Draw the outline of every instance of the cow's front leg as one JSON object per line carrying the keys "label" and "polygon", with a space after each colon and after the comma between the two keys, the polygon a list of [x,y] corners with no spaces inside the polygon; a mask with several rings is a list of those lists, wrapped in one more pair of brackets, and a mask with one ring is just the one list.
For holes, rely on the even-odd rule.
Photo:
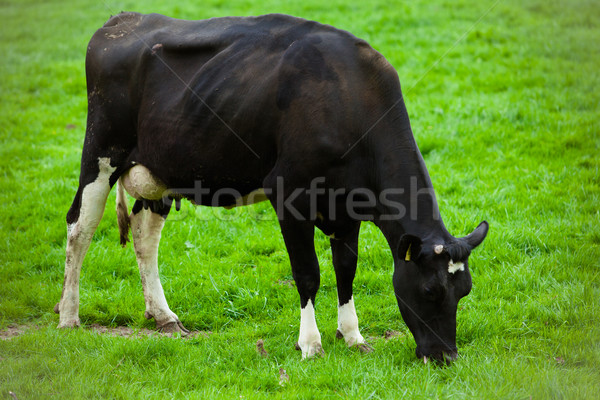
{"label": "cow's front leg", "polygon": [[312,357],[323,353],[320,333],[317,327],[315,315],[315,299],[320,283],[320,274],[318,261],[314,246],[314,226],[311,222],[294,220],[290,215],[280,221],[283,237],[289,254],[292,272],[300,298],[301,309],[300,314],[301,319],[297,349],[302,350],[302,358]]}
{"label": "cow's front leg", "polygon": [[333,264],[335,269],[338,292],[338,328],[336,334],[336,338],[343,338],[348,346],[357,346],[358,349],[364,352],[369,352],[373,350],[365,341],[359,330],[358,320],[354,304],[352,288],[354,278],[357,266],[358,250],[358,240],[360,223],[356,223],[351,232],[340,238],[334,238],[330,239]]}
{"label": "cow's front leg", "polygon": [[146,310],[144,315],[147,319],[154,318],[158,330],[164,332],[180,332],[185,334],[190,333],[179,320],[178,316],[169,309],[160,280],[158,269],[158,250],[161,233],[169,209],[159,201],[147,201],[144,208],[144,202],[137,200],[130,216],[131,227],[135,251],[143,288]]}

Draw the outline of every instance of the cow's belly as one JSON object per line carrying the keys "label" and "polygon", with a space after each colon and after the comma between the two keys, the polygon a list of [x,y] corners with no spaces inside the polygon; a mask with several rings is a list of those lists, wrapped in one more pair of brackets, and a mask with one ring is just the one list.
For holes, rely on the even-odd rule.
{"label": "cow's belly", "polygon": [[263,188],[255,190],[248,194],[240,197],[236,198],[235,203],[231,205],[223,206],[227,209],[232,209],[232,208],[246,205],[250,205],[265,201],[269,200],[268,199]]}
{"label": "cow's belly", "polygon": [[[169,188],[145,166],[138,164],[131,168],[120,177],[120,182],[128,193],[137,200],[160,200],[169,197],[176,197],[180,196],[188,198],[193,204],[200,205],[222,206],[228,209],[241,206],[250,205],[268,200],[263,188],[256,189],[248,193],[243,193],[235,190],[215,191],[215,193],[205,192],[212,201],[208,202],[196,196],[200,193],[190,192],[191,193],[181,192],[176,188]],[[203,189],[197,187],[197,191]]]}

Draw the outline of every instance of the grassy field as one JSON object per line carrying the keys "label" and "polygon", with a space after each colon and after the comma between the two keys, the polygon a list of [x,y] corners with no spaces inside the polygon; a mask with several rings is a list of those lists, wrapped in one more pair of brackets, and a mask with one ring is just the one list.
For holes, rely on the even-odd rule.
{"label": "grassy field", "polygon": [[[14,392],[20,399],[47,398],[486,398],[598,398],[600,372],[600,3],[593,1],[462,1],[364,2],[306,0],[290,2],[233,0],[179,1],[8,0],[0,3],[0,202],[0,331],[20,329],[21,335],[0,341],[0,400]],[[336,288],[327,237],[316,234],[322,284],[317,300],[317,319],[323,338],[325,357],[303,362],[294,348],[299,326],[299,301],[275,215],[265,203],[232,212],[184,205],[181,212],[171,214],[164,229],[159,261],[167,299],[187,328],[203,333],[187,339],[143,335],[123,337],[96,334],[89,325],[153,329],[153,322],[143,319],[144,301],[133,249],[119,247],[113,193],[82,269],[80,317],[86,328],[72,331],[57,330],[58,316],[51,311],[62,289],[66,235],[65,215],[76,191],[86,114],[84,59],[88,39],[112,15],[122,10],[156,12],[187,19],[283,12],[335,25],[369,41],[398,69],[413,129],[429,169],[446,225],[458,237],[470,232],[483,218],[491,223],[490,235],[470,258],[474,291],[459,304],[457,343],[462,357],[448,368],[424,363],[414,357],[415,344],[396,307],[391,281],[392,259],[383,237],[371,223],[362,225],[355,297],[361,329],[376,351],[363,355],[336,341]],[[262,338],[270,357],[261,357],[254,346]],[[285,369],[290,381],[280,385],[280,367]],[[386,339],[385,331],[398,333]]]}

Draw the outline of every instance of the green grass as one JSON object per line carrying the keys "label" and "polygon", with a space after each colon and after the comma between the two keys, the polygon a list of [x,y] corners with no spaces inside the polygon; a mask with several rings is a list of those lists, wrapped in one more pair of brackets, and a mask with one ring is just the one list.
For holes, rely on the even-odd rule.
{"label": "green grass", "polygon": [[[156,1],[18,1],[0,2],[0,202],[0,329],[16,323],[30,327],[22,336],[0,342],[0,400],[13,391],[20,398],[476,398],[596,398],[600,380],[600,128],[600,4],[594,1],[499,1],[481,21],[493,2],[436,0],[399,3],[378,0],[360,5],[345,1],[297,1],[285,5],[272,1]],[[336,290],[327,237],[317,234],[316,242],[323,282],[317,299],[317,315],[326,357],[304,362],[293,348],[300,324],[296,289],[284,282],[292,277],[275,215],[266,204],[229,212],[183,205],[182,212],[171,214],[163,232],[160,255],[162,280],[169,303],[188,328],[213,333],[187,340],[156,337],[123,338],[98,335],[86,329],[64,331],[55,329],[58,319],[51,309],[61,296],[66,236],[65,215],[76,190],[86,114],[84,57],[88,39],[103,22],[121,10],[156,12],[187,19],[284,12],[335,25],[369,41],[398,69],[415,134],[434,182],[445,224],[457,236],[466,234],[483,218],[492,224],[489,236],[470,258],[474,284],[472,293],[459,304],[457,341],[462,357],[449,368],[425,365],[414,357],[415,344],[396,307],[391,283],[392,259],[383,237],[371,223],[362,226],[355,297],[362,333],[370,338],[376,352],[363,356],[336,340]],[[119,248],[113,194],[81,271],[81,323],[153,328],[143,317],[144,303],[133,250]],[[255,342],[263,338],[270,358],[257,355]],[[279,368],[286,369],[290,383],[279,386]],[[386,329],[401,332],[391,340],[382,339]]]}

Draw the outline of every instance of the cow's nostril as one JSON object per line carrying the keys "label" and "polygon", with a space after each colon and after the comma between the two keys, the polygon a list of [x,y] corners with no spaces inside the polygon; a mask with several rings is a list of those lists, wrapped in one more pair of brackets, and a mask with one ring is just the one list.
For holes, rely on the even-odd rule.
{"label": "cow's nostril", "polygon": [[444,352],[443,355],[445,362],[448,363],[455,361],[458,357],[458,355],[457,351],[452,351],[450,352]]}
{"label": "cow's nostril", "polygon": [[434,361],[439,363],[448,364],[454,361],[458,358],[458,352],[455,350],[448,351],[430,352],[424,352],[420,350],[422,349],[416,348],[416,354],[417,358],[421,359],[426,365],[430,361]]}

